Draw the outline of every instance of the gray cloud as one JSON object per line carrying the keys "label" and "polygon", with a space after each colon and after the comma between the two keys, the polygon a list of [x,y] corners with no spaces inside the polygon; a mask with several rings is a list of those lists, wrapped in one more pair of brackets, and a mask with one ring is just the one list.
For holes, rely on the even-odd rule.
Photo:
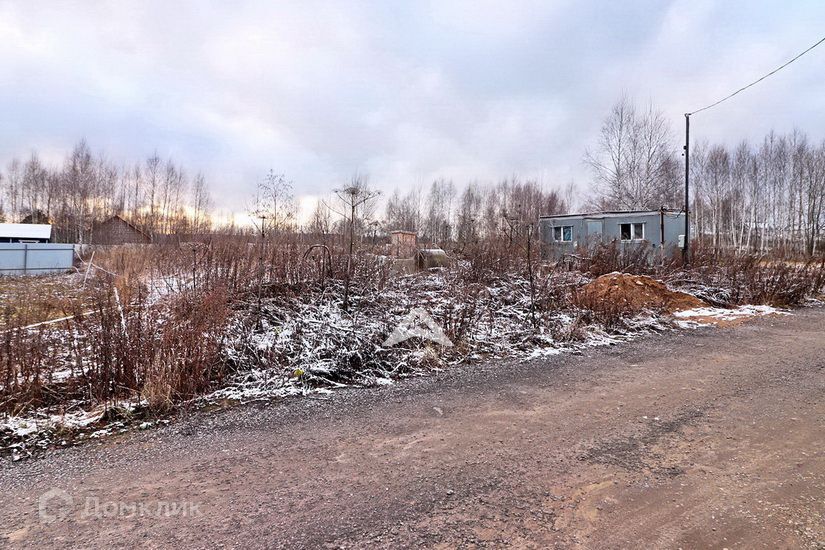
{"label": "gray cloud", "polygon": [[[465,181],[490,181],[516,174],[562,185],[573,179],[585,186],[589,177],[581,162],[584,149],[593,142],[604,114],[621,93],[661,106],[680,132],[683,113],[708,103],[780,63],[819,38],[825,7],[819,2],[716,2],[706,1],[544,2],[442,1],[428,2],[159,2],[0,2],[0,163],[35,149],[54,161],[82,137],[117,161],[131,161],[156,151],[207,174],[222,207],[240,210],[256,179],[271,167],[294,178],[298,194],[323,194],[357,170],[370,173],[372,183],[387,188],[424,184],[439,176]],[[725,106],[695,118],[695,136],[715,141],[755,140],[773,127],[782,132],[797,126],[821,140],[825,111],[824,48]]]}

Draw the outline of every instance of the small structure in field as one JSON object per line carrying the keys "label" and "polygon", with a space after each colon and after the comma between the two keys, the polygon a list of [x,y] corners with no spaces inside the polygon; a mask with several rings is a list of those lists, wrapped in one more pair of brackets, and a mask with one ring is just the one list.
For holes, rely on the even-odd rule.
{"label": "small structure in field", "polygon": [[394,269],[401,273],[412,273],[418,270],[423,270],[440,267],[447,267],[450,263],[450,259],[444,250],[439,248],[419,249],[417,241],[417,233],[412,231],[396,230],[390,232],[390,255],[392,256]]}
{"label": "small structure in field", "polygon": [[49,243],[51,239],[51,225],[47,224],[21,223],[17,224],[11,223],[2,223],[0,226],[0,243]]}
{"label": "small structure in field", "polygon": [[450,263],[450,258],[443,249],[438,248],[434,249],[422,249],[417,252],[416,259],[416,265],[418,269],[428,269],[440,267],[447,267]]}
{"label": "small structure in field", "polygon": [[390,234],[391,255],[397,258],[410,258],[414,256],[417,250],[417,233],[412,231],[400,230],[392,230]]}
{"label": "small structure in field", "polygon": [[620,211],[544,216],[540,217],[539,223],[541,240],[553,260],[575,252],[576,248],[601,243],[617,242],[623,250],[632,250],[647,246],[653,249],[659,249],[669,254],[681,247],[684,237],[685,212],[663,209],[648,211]]}
{"label": "small structure in field", "polygon": [[92,244],[101,245],[144,244],[150,244],[152,240],[151,236],[118,215],[115,215],[102,222],[95,224],[92,236]]}

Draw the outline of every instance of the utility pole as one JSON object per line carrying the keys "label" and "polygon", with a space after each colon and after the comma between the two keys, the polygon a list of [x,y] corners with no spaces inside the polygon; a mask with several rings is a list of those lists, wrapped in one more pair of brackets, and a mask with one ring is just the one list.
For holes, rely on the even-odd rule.
{"label": "utility pole", "polygon": [[684,205],[685,221],[684,232],[683,255],[683,260],[686,265],[689,261],[689,180],[689,139],[690,117],[690,113],[685,113],[685,144],[684,148],[685,164],[685,200]]}

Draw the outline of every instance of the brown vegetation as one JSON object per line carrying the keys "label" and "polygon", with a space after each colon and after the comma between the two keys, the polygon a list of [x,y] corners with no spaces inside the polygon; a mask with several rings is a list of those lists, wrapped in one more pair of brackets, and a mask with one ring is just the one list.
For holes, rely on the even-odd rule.
{"label": "brown vegetation", "polygon": [[[93,263],[84,265],[81,273],[62,278],[2,279],[8,311],[13,303],[15,314],[6,314],[0,338],[0,414],[20,415],[40,411],[61,415],[94,407],[137,407],[150,414],[164,413],[199,396],[236,384],[288,386],[304,391],[318,386],[373,383],[377,380],[484,358],[530,353],[586,340],[596,333],[621,334],[638,329],[632,318],[645,309],[656,315],[709,304],[764,303],[793,306],[825,289],[825,262],[798,262],[755,256],[723,255],[697,248],[689,268],[677,260],[664,261],[649,251],[626,254],[613,245],[600,245],[577,255],[576,264],[540,264],[535,233],[530,225],[512,221],[507,231],[450,250],[451,266],[413,275],[395,275],[392,262],[368,241],[356,238],[352,257],[346,239],[333,239],[313,247],[285,233],[249,241],[216,238],[210,243],[96,249]],[[420,340],[385,350],[380,344],[413,306],[426,308],[455,346],[436,351]],[[40,295],[60,297],[49,309],[34,307]],[[347,274],[350,278],[350,311],[342,309]],[[69,317],[52,323],[29,326],[53,317]]]}

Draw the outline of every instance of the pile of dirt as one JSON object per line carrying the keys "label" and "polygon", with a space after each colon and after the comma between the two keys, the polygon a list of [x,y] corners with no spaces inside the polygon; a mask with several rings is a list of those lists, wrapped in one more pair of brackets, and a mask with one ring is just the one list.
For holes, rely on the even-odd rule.
{"label": "pile of dirt", "polygon": [[690,309],[708,306],[705,302],[698,298],[689,294],[668,289],[664,283],[646,276],[640,276],[621,273],[610,273],[599,277],[581,288],[579,295],[579,303],[594,309],[602,309],[609,308],[634,313],[647,309],[670,313]]}

